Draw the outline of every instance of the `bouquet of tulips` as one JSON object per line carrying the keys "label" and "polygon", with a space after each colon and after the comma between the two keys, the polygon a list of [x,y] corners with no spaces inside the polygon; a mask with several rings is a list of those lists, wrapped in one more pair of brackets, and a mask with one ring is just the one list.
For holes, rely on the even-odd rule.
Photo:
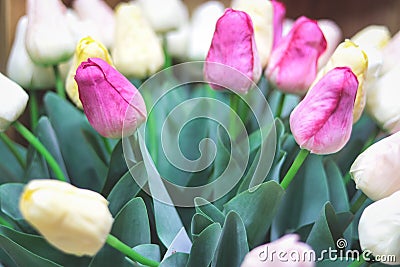
{"label": "bouquet of tulips", "polygon": [[[189,19],[187,7],[179,0],[139,0],[120,4],[113,10],[102,0],[74,0],[68,9],[60,0],[27,0],[27,15],[19,20],[5,75],[0,74],[0,261],[3,266],[152,266],[169,267],[344,266],[379,266],[400,264],[400,108],[397,97],[400,80],[400,34],[393,36],[385,26],[371,25],[345,40],[336,22],[302,17],[292,20],[285,18],[286,6],[276,0],[233,0],[229,8],[216,1],[206,2],[197,8]],[[15,143],[4,131],[12,127],[27,141],[22,145]],[[31,120],[17,121],[25,110]]]}

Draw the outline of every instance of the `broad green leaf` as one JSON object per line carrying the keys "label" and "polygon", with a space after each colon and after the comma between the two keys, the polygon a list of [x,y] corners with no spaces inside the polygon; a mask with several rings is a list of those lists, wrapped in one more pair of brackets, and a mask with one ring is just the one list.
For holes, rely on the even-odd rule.
{"label": "broad green leaf", "polygon": [[182,253],[178,252],[171,255],[171,256],[162,261],[159,267],[185,267],[187,263],[189,255],[185,253]]}
{"label": "broad green leaf", "polygon": [[[15,182],[24,182],[24,169],[20,165],[13,154],[11,152],[0,138],[0,183]],[[27,153],[26,149],[17,143],[13,142],[17,150],[26,164],[26,157]]]}
{"label": "broad green leaf", "polygon": [[343,178],[338,167],[333,161],[328,159],[324,164],[324,166],[327,178],[329,193],[329,197],[330,201],[337,212],[345,211],[349,211],[349,202],[347,192],[345,186],[343,182]]}
{"label": "broad green leaf", "polygon": [[198,197],[193,201],[195,202],[196,210],[198,213],[202,214],[214,222],[220,223],[221,227],[223,224],[225,219],[225,215],[216,207],[212,204],[203,198]]}
{"label": "broad green leaf", "polygon": [[105,165],[109,165],[110,161],[110,157],[109,153],[108,153],[104,143],[109,141],[107,141],[106,138],[105,138],[93,133],[93,131],[91,131],[83,129],[82,132],[84,137],[87,142],[96,153],[101,160]]}
{"label": "broad green leaf", "polygon": [[22,220],[23,218],[20,212],[19,207],[19,203],[20,195],[21,195],[24,188],[24,184],[12,183],[8,183],[6,184],[2,184],[0,187],[0,195],[1,211],[5,214],[10,217],[14,220]]}
{"label": "broad green leaf", "polygon": [[161,257],[160,252],[160,248],[158,245],[154,244],[143,244],[141,245],[136,246],[132,249],[134,250],[143,256],[149,259],[156,261],[160,261]]}
{"label": "broad green leaf", "polygon": [[199,236],[202,232],[204,230],[210,225],[214,223],[213,221],[204,215],[202,214],[197,213],[193,216],[191,224],[191,232],[193,240]]}

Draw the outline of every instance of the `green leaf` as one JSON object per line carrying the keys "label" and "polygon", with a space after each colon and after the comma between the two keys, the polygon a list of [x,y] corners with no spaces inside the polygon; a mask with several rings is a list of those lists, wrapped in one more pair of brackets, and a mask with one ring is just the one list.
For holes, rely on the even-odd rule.
{"label": "green leaf", "polygon": [[221,233],[221,226],[217,223],[213,223],[206,228],[195,240],[193,243],[189,257],[186,267],[190,267],[194,266],[199,267],[208,267],[213,259]]}
{"label": "green leaf", "polygon": [[249,248],[247,243],[246,230],[242,220],[238,214],[232,211],[227,214],[226,218],[216,252],[211,265],[213,267],[225,266],[234,267],[239,267],[243,260],[245,256],[249,251]]}
{"label": "green leaf", "polygon": [[260,244],[265,243],[268,230],[277,211],[284,192],[281,186],[274,181],[271,181],[264,183],[257,187],[243,192],[224,205],[224,212],[227,213],[231,211],[235,211],[241,217],[246,228],[247,236],[250,248],[253,248]]}
{"label": "green leaf", "polygon": [[171,255],[171,256],[162,261],[159,267],[185,267],[187,263],[189,255],[185,253],[183,253],[178,252]]}
{"label": "green leaf", "polygon": [[192,217],[191,228],[191,232],[193,240],[198,237],[204,229],[205,229],[210,225],[214,223],[214,222],[204,215],[202,214],[197,213]]}
{"label": "green leaf", "polygon": [[20,195],[21,195],[24,188],[24,184],[11,183],[7,183],[0,186],[0,192],[1,210],[3,213],[10,217],[14,220],[23,220],[23,218],[20,212],[19,207],[19,203]]}
{"label": "green leaf", "polygon": [[143,244],[141,245],[136,246],[132,249],[134,250],[143,256],[149,259],[156,261],[160,261],[161,257],[160,252],[160,248],[158,245],[154,244]]}
{"label": "green leaf", "polygon": [[[0,138],[0,183],[15,182],[24,182],[24,169],[20,165],[13,154],[11,152]],[[26,159],[27,151],[24,147],[14,142],[13,143],[23,159]]]}
{"label": "green leaf", "polygon": [[83,129],[82,132],[83,135],[88,144],[89,144],[98,156],[102,162],[106,165],[109,165],[110,157],[105,147],[103,139],[105,137],[101,137],[97,134],[94,134],[93,131],[88,131],[90,130]]}
{"label": "green leaf", "polygon": [[340,212],[341,211],[349,211],[349,204],[348,195],[345,186],[343,182],[343,178],[338,167],[332,160],[329,159],[325,161],[324,166],[327,178],[329,193],[329,199],[336,211]]}
{"label": "green leaf", "polygon": [[221,227],[222,226],[225,220],[225,215],[216,207],[205,199],[198,197],[196,197],[194,201],[196,208],[196,212],[202,214],[214,222],[220,223]]}

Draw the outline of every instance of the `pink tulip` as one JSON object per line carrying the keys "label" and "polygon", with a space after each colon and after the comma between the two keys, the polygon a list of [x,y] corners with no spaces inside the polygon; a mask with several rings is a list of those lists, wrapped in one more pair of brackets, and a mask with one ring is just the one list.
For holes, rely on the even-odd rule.
{"label": "pink tulip", "polygon": [[[261,65],[259,59],[254,37],[254,32],[252,22],[248,14],[244,12],[231,9],[226,9],[225,13],[217,22],[216,27],[210,48],[207,56],[204,70],[206,79],[214,89],[221,89],[221,87],[225,87],[237,93],[246,93],[252,87],[252,81],[257,82],[261,75]],[[239,74],[240,71],[243,75]]]}
{"label": "pink tulip", "polygon": [[311,20],[305,17],[300,17],[294,24],[287,36],[283,37],[272,52],[269,63],[265,73],[268,78],[281,90],[288,93],[292,93],[302,95],[306,93],[309,87],[316,77],[317,71],[317,65],[318,59],[327,47],[327,43],[323,34],[316,21]]}
{"label": "pink tulip", "polygon": [[284,4],[280,2],[276,1],[271,1],[271,2],[273,6],[273,31],[274,35],[273,40],[273,48],[277,47],[276,46],[280,41],[282,37],[283,28],[283,24],[285,19],[286,12],[286,8]]}
{"label": "pink tulip", "polygon": [[85,113],[92,127],[102,135],[109,138],[121,138],[124,131],[124,136],[128,136],[134,133],[137,128],[146,120],[147,113],[144,101],[140,93],[125,77],[103,60],[98,58],[89,58],[88,60],[81,63],[76,72],[75,79],[78,85],[79,95]]}
{"label": "pink tulip", "polygon": [[358,80],[349,67],[339,67],[330,71],[317,82],[293,111],[290,116],[290,127],[296,141],[300,146],[316,154],[327,154],[334,153],[342,149],[349,139],[351,134],[353,118],[353,109],[358,86]]}

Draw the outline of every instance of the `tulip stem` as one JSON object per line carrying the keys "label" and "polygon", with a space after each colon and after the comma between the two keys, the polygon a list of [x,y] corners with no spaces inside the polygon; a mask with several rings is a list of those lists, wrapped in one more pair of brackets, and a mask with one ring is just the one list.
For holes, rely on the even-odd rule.
{"label": "tulip stem", "polygon": [[301,149],[297,155],[291,166],[286,174],[282,180],[280,184],[282,188],[286,190],[290,184],[300,168],[307,157],[309,154],[311,152],[305,149]]}
{"label": "tulip stem", "polygon": [[56,88],[57,93],[62,99],[66,99],[65,91],[63,83],[58,66],[56,65],[54,65],[53,68],[55,76]]}
{"label": "tulip stem", "polygon": [[38,123],[39,114],[38,105],[37,94],[33,89],[30,93],[30,110],[31,128],[34,129],[35,129]]}
{"label": "tulip stem", "polygon": [[357,199],[352,205],[350,209],[350,211],[354,214],[358,213],[357,212],[368,198],[362,191],[360,195]]}
{"label": "tulip stem", "polygon": [[58,180],[66,182],[67,180],[62,170],[57,162],[51,154],[46,148],[33,133],[22,124],[20,122],[16,121],[14,124],[15,129],[41,154],[45,159],[54,173]]}
{"label": "tulip stem", "polygon": [[239,105],[240,101],[239,103],[240,98],[239,96],[232,92],[230,94],[230,104],[231,112],[229,128],[229,133],[232,137],[232,140],[235,140],[238,134],[237,131],[237,127],[236,116],[238,115]]}
{"label": "tulip stem", "polygon": [[165,61],[164,62],[164,69],[166,69],[172,66],[172,59],[168,52],[168,44],[167,39],[165,33],[163,36],[163,49]]}
{"label": "tulip stem", "polygon": [[112,150],[113,151],[108,139],[104,137],[102,138],[103,140],[103,142],[107,152],[110,154],[112,154]]}
{"label": "tulip stem", "polygon": [[118,250],[132,260],[138,263],[148,266],[152,267],[156,267],[160,265],[160,263],[156,261],[154,261],[143,256],[132,249],[132,248],[125,244],[113,235],[109,234],[106,241],[108,245]]}
{"label": "tulip stem", "polygon": [[361,259],[357,259],[354,261],[349,265],[347,266],[350,267],[357,267],[362,266],[365,262],[366,264],[365,258],[363,257],[359,258]]}
{"label": "tulip stem", "polygon": [[5,144],[14,156],[22,168],[25,168],[25,162],[23,158],[16,148],[15,145],[8,136],[4,133],[0,133],[0,138]]}
{"label": "tulip stem", "polygon": [[287,96],[283,93],[281,93],[277,109],[276,116],[278,118],[280,118],[282,114],[283,109],[285,100],[285,96]]}

